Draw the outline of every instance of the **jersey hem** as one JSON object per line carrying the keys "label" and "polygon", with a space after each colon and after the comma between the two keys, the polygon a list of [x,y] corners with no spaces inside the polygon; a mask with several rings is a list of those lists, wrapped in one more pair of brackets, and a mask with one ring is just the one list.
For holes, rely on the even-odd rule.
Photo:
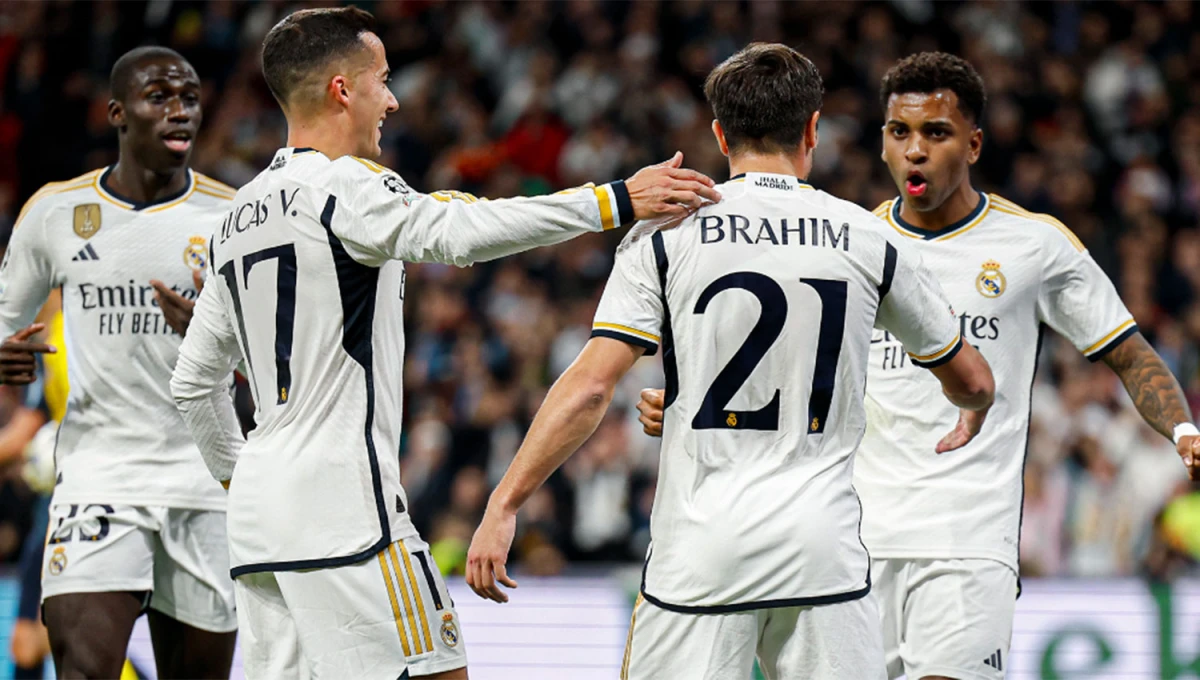
{"label": "jersey hem", "polygon": [[672,612],[690,614],[726,614],[761,609],[808,606],[817,606],[847,602],[863,598],[871,592],[870,577],[863,588],[853,591],[817,596],[756,601],[723,605],[683,605],[665,602],[649,594],[643,585],[641,592],[645,600],[658,607]]}
{"label": "jersey hem", "polygon": [[51,505],[70,504],[100,504],[128,506],[143,508],[160,507],[175,509],[209,511],[225,513],[227,502],[225,498],[213,499],[188,499],[153,497],[129,497],[118,495],[109,495],[89,494],[85,496],[73,494],[60,494],[56,492],[52,496]]}
{"label": "jersey hem", "polygon": [[341,567],[359,563],[368,560],[376,555],[391,543],[389,532],[385,532],[383,536],[373,545],[362,551],[349,555],[334,557],[302,560],[250,563],[241,565],[231,568],[230,572],[231,578],[236,578],[242,575],[247,574],[271,571],[295,571],[313,569]]}
{"label": "jersey hem", "polygon": [[901,547],[889,549],[874,547],[869,549],[872,559],[931,560],[982,559],[997,562],[1019,574],[1016,562],[1012,557],[985,551],[968,551],[958,550],[932,551],[927,548],[921,549],[910,549]]}

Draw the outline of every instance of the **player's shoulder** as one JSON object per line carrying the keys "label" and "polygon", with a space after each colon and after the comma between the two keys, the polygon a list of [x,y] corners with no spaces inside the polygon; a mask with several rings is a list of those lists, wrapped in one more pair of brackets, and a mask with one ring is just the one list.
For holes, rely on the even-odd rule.
{"label": "player's shoulder", "polygon": [[805,197],[810,199],[823,211],[835,218],[843,219],[854,227],[856,231],[860,231],[865,234],[869,234],[869,239],[874,240],[876,236],[887,240],[890,230],[884,220],[885,215],[880,215],[876,212],[867,209],[852,201],[838,197],[821,190],[807,192]]}
{"label": "player's shoulder", "polygon": [[1036,238],[1043,244],[1052,248],[1070,247],[1080,252],[1086,251],[1086,247],[1074,233],[1063,223],[1049,214],[1032,212],[1010,200],[996,194],[988,194],[989,204],[988,217],[1004,223],[1007,230],[1019,233],[1013,235],[1023,239]]}
{"label": "player's shoulder", "polygon": [[64,204],[78,201],[81,195],[92,196],[96,191],[96,183],[105,168],[99,168],[69,180],[57,182],[50,182],[43,186],[28,199],[22,208],[15,222],[15,226],[20,226],[25,219],[31,214],[38,211],[45,211]]}
{"label": "player's shoulder", "polygon": [[396,172],[372,160],[350,155],[331,160],[319,152],[295,154],[289,165],[289,170],[293,176],[311,186],[327,189],[340,199],[360,195],[369,189],[386,190],[395,194],[407,194],[412,192]]}
{"label": "player's shoulder", "polygon": [[342,156],[332,161],[320,154],[316,154],[320,159],[307,160],[306,166],[318,171],[346,180],[357,183],[365,180],[378,179],[385,175],[395,175],[395,173],[377,162],[367,159],[351,155]]}
{"label": "player's shoulder", "polygon": [[875,217],[882,220],[886,220],[892,209],[895,199],[890,199],[884,201],[871,211]]}
{"label": "player's shoulder", "polygon": [[212,199],[218,202],[223,203],[232,201],[237,193],[236,189],[202,173],[193,171],[193,197],[206,202],[206,199]]}

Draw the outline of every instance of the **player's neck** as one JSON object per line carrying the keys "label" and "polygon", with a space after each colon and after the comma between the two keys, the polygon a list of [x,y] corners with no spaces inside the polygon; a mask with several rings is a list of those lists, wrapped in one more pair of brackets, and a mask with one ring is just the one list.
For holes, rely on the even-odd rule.
{"label": "player's neck", "polygon": [[805,181],[811,169],[811,162],[808,155],[797,157],[792,155],[776,154],[759,154],[751,152],[745,152],[734,155],[729,158],[729,164],[730,178],[747,173],[762,173],[786,175],[794,176]]}
{"label": "player's neck", "polygon": [[352,136],[334,121],[302,120],[296,121],[288,120],[288,129],[287,146],[294,148],[309,148],[318,151],[331,160],[335,160],[343,156],[356,155],[357,149],[351,140]]}
{"label": "player's neck", "polygon": [[908,224],[918,229],[926,231],[939,231],[964,219],[974,211],[981,199],[978,191],[974,189],[970,182],[963,182],[954,193],[937,208],[927,211],[919,211],[912,209],[907,200],[902,203],[899,216]]}
{"label": "player's neck", "polygon": [[129,160],[130,154],[122,153],[117,163],[107,175],[105,189],[118,196],[136,203],[152,203],[164,198],[181,193],[186,187],[188,180],[188,168],[186,164],[173,171],[166,173],[156,172]]}

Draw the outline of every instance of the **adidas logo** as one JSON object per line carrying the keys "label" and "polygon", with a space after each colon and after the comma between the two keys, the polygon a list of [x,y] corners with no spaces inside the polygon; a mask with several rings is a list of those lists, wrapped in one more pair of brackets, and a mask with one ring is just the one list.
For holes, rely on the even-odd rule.
{"label": "adidas logo", "polygon": [[992,654],[989,658],[983,661],[984,664],[999,671],[1003,671],[1002,656],[1002,651],[998,649],[997,651]]}
{"label": "adidas logo", "polygon": [[76,256],[72,257],[72,261],[92,261],[99,260],[99,256],[90,243],[88,243]]}

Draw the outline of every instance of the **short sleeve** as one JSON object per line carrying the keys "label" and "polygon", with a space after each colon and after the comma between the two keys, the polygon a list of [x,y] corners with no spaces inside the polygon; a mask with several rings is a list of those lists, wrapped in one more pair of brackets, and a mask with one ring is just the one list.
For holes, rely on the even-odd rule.
{"label": "short sleeve", "polygon": [[956,316],[941,287],[913,249],[887,241],[885,248],[883,274],[879,288],[880,301],[878,311],[877,326],[892,333],[902,343],[915,365],[926,368],[933,368],[949,362],[963,346]]}
{"label": "short sleeve", "polygon": [[1097,361],[1139,330],[1137,325],[1108,277],[1078,241],[1067,232],[1051,234],[1044,250],[1046,261],[1037,303],[1038,318],[1070,341],[1091,361]]}
{"label": "short sleeve", "polygon": [[7,337],[31,323],[46,300],[55,282],[54,268],[45,243],[46,216],[50,209],[48,201],[42,200],[28,206],[14,227],[13,233],[0,265],[0,337]]}
{"label": "short sleeve", "polygon": [[662,282],[659,277],[658,258],[655,251],[663,248],[661,235],[656,231],[639,225],[631,230],[617,251],[613,269],[605,288],[594,319],[592,337],[607,337],[646,349],[646,356],[656,353],[660,342],[664,311]]}

